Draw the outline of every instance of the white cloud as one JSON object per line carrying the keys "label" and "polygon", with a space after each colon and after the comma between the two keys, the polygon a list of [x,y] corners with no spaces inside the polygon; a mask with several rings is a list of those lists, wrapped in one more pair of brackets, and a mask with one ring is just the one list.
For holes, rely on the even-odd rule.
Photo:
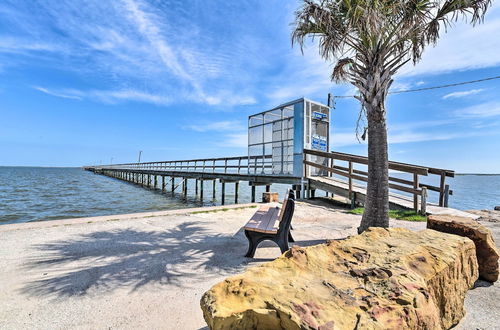
{"label": "white cloud", "polygon": [[360,142],[356,139],[356,135],[354,131],[354,130],[351,132],[338,133],[334,132],[330,137],[330,143],[333,148],[360,144]]}
{"label": "white cloud", "polygon": [[480,104],[457,110],[453,113],[457,116],[463,118],[485,118],[489,117],[500,116],[500,102],[488,102]]}
{"label": "white cloud", "polygon": [[447,72],[460,71],[497,66],[500,65],[500,58],[498,55],[500,48],[500,38],[496,37],[500,28],[500,2],[494,1],[485,18],[484,23],[474,26],[462,22],[455,24],[448,28],[447,33],[443,27],[441,35],[436,47],[429,45],[423,56],[421,61],[414,66],[410,62],[401,69],[400,74],[405,76],[424,75],[433,75]]}
{"label": "white cloud", "polygon": [[[430,141],[440,141],[481,135],[490,133],[484,132],[472,132],[468,133],[458,132],[457,133],[451,132],[442,133],[430,132],[394,131],[392,132],[388,132],[388,144],[395,144],[412,143]],[[331,142],[332,147],[341,147],[355,145],[359,145],[360,143],[356,138],[354,130],[352,133],[333,133],[331,136]],[[367,141],[361,141],[361,144],[367,145]]]}
{"label": "white cloud", "polygon": [[159,105],[164,105],[169,104],[171,100],[167,97],[159,94],[155,94],[134,90],[126,89],[128,90],[94,90],[84,91],[72,89],[67,89],[55,90],[37,86],[34,86],[33,88],[46,94],[62,98],[80,100],[86,99],[88,100],[113,104],[125,101],[131,101],[149,103]]}
{"label": "white cloud", "polygon": [[199,132],[216,131],[222,132],[227,131],[240,131],[245,129],[244,125],[238,121],[219,121],[217,122],[201,124],[183,126],[184,130],[185,129],[191,130]]}
{"label": "white cloud", "polygon": [[225,141],[220,144],[220,146],[225,147],[248,148],[248,135],[246,132],[244,133],[227,134]]}
{"label": "white cloud", "polygon": [[442,99],[457,98],[465,97],[470,95],[474,95],[482,92],[485,89],[474,89],[466,91],[454,92],[450,93],[443,96]]}
{"label": "white cloud", "polygon": [[105,103],[109,103],[113,104],[122,101],[132,101],[148,103],[160,105],[165,105],[171,103],[171,98],[161,95],[143,92],[135,90],[118,90],[116,91],[92,91],[88,92],[88,96],[92,98],[96,98]]}
{"label": "white cloud", "polygon": [[82,97],[76,93],[72,92],[67,93],[55,91],[50,90],[46,88],[37,86],[33,86],[33,88],[41,92],[52,96],[69,99],[82,100]]}

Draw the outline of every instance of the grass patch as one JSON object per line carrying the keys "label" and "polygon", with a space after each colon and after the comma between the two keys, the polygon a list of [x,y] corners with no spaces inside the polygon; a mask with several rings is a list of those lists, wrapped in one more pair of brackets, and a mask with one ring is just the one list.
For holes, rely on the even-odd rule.
{"label": "grass patch", "polygon": [[249,206],[230,208],[226,208],[211,210],[202,211],[198,211],[190,212],[190,214],[196,214],[211,213],[222,212],[226,212],[230,210],[237,210],[250,208],[254,208],[258,207],[255,205],[251,205],[253,206]]}
{"label": "grass patch", "polygon": [[[400,220],[409,221],[423,222],[427,221],[427,217],[419,214],[416,212],[412,210],[389,210],[389,217],[392,218]],[[354,208],[356,209],[349,210],[349,213],[353,214],[362,215],[364,212],[364,208]]]}

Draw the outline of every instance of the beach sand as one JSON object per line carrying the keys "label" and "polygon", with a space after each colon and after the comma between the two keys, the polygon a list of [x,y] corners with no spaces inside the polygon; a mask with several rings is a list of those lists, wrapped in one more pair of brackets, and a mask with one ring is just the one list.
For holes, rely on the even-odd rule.
{"label": "beach sand", "polygon": [[[199,304],[202,294],[214,284],[233,274],[241,272],[247,267],[271,260],[280,255],[279,248],[272,243],[263,243],[252,260],[244,257],[248,244],[241,228],[256,210],[254,205],[244,205],[193,210],[164,211],[151,213],[41,222],[0,226],[0,329],[65,329],[69,328],[88,329],[131,329],[136,328],[159,329],[198,329],[206,327]],[[361,217],[319,200],[298,203],[293,221],[293,234],[297,245],[308,246],[355,234]],[[500,313],[500,292],[498,282],[493,285],[478,281],[479,287],[469,291],[465,303],[468,314],[456,328],[460,329],[495,329]],[[419,230],[425,228],[425,223],[391,220],[391,226]],[[500,222],[485,221],[484,224],[493,230],[496,242],[500,242]],[[221,210],[217,212],[204,212],[217,209]]]}

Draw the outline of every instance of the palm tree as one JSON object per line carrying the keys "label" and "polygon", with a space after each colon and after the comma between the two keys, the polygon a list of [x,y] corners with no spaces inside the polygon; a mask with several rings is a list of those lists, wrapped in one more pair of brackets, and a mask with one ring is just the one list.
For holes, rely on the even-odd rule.
{"label": "palm tree", "polygon": [[436,44],[442,29],[446,29],[459,19],[475,24],[482,21],[486,11],[491,6],[491,0],[304,0],[303,5],[296,13],[291,45],[296,42],[303,49],[307,37],[318,38],[320,55],[326,59],[336,61],[331,77],[335,82],[349,82],[357,88],[360,93],[356,97],[362,105],[362,112],[367,117],[368,149],[368,169],[367,198],[361,223],[358,229],[359,234],[370,226],[389,227],[388,209],[388,155],[385,101],[394,76],[403,65],[412,60],[414,64],[420,59],[426,46],[430,44]]}

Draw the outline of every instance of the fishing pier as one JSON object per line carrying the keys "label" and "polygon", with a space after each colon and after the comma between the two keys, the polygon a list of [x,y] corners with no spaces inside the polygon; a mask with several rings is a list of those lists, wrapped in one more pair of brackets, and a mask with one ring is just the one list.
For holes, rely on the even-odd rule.
{"label": "fishing pier", "polygon": [[[235,184],[235,203],[239,202],[239,182],[247,182],[251,187],[251,201],[256,202],[256,186],[265,186],[268,193],[274,183],[289,184],[298,198],[314,198],[317,191],[323,191],[326,196],[338,196],[348,199],[353,207],[364,203],[366,196],[367,169],[368,159],[362,156],[329,151],[330,106],[303,98],[280,105],[273,109],[250,116],[248,122],[248,155],[236,157],[129,163],[83,167],[86,170],[134,183],[146,188],[174,192],[180,189],[184,198],[187,197],[189,180],[195,180],[195,193],[202,201],[209,185],[212,197],[216,200],[216,184],[218,180],[221,184],[221,205],[226,203],[226,184]],[[446,183],[446,178],[454,176],[454,171],[390,161],[389,166],[389,202],[393,208],[411,209],[423,213],[428,213],[433,209],[447,207],[449,197],[453,192]],[[439,185],[432,185],[420,180],[431,175],[438,176]],[[439,196],[437,203],[428,203],[428,191],[436,192]]]}

